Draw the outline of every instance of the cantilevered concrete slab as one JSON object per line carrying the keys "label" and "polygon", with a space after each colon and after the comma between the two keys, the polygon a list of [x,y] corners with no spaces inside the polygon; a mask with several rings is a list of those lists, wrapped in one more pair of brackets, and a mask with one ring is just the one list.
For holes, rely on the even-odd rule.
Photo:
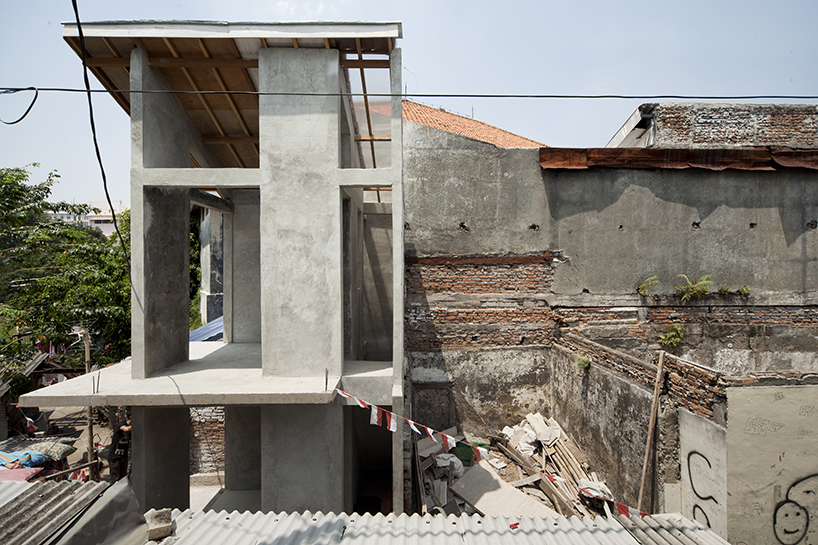
{"label": "cantilevered concrete slab", "polygon": [[292,404],[327,404],[332,401],[335,387],[340,383],[340,376],[326,377],[323,373],[319,376],[279,377],[262,375],[260,344],[228,344],[217,342],[197,342],[190,345],[190,360],[173,366],[163,374],[145,379],[132,379],[130,359],[94,373],[32,392],[20,397],[21,406],[167,406]]}

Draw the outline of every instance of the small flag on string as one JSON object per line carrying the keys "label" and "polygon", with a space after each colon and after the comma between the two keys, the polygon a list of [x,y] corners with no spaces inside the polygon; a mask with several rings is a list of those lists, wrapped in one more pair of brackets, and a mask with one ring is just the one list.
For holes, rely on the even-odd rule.
{"label": "small flag on string", "polygon": [[617,508],[618,514],[625,515],[629,517],[633,517],[637,516],[643,518],[650,515],[645,513],[618,502],[614,502]]}
{"label": "small flag on string", "polygon": [[387,417],[387,427],[390,432],[397,432],[397,418],[395,414],[385,410]]}
{"label": "small flag on string", "polygon": [[422,426],[424,430],[428,437],[436,443],[438,443],[437,439],[434,437],[433,430],[425,426]]}
{"label": "small flag on string", "polygon": [[411,421],[413,420],[406,419],[407,422],[412,430],[413,431],[419,435],[421,435],[421,434],[420,430],[416,427],[415,422]]}
{"label": "small flag on string", "polygon": [[32,433],[37,431],[37,427],[32,419],[24,415],[24,416],[26,420],[27,428],[28,432],[32,432]]}
{"label": "small flag on string", "polygon": [[372,425],[381,426],[382,420],[381,409],[375,405],[371,405],[371,409],[370,424]]}
{"label": "small flag on string", "polygon": [[370,407],[365,401],[341,390],[336,388],[336,391],[343,397],[355,400],[358,406],[365,409]]}
{"label": "small flag on string", "polygon": [[456,441],[455,438],[444,433],[440,432],[440,434],[443,440],[443,445],[445,450],[448,451],[455,446]]}

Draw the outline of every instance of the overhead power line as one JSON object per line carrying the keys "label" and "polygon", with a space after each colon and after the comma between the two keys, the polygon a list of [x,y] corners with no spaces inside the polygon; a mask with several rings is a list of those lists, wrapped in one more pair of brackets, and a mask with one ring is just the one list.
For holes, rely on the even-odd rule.
{"label": "overhead power line", "polygon": [[[339,93],[276,92],[254,91],[232,91],[228,90],[210,91],[154,90],[119,90],[71,88],[63,87],[38,87],[39,92],[94,93],[128,94],[132,93],[145,94],[206,95],[244,95],[267,96],[304,96],[327,97],[374,97],[389,98],[393,97],[440,98],[474,98],[497,99],[574,99],[607,100],[615,99],[630,100],[658,100],[662,99],[683,100],[818,100],[818,95],[682,95],[666,94],[644,95],[609,94],[508,94],[480,93],[405,93],[401,94],[383,93]],[[10,93],[34,89],[30,87],[0,87],[0,93]]]}

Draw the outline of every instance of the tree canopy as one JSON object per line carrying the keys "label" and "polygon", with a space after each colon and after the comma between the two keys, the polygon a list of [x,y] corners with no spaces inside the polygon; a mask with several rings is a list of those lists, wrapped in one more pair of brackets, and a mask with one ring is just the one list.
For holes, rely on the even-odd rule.
{"label": "tree canopy", "polygon": [[[50,217],[48,213],[88,214],[89,206],[48,201],[59,176],[53,171],[40,183],[30,183],[31,173],[24,168],[0,168],[0,357],[6,363],[27,361],[39,346],[50,344],[68,352],[62,357],[65,364],[78,365],[84,360],[84,353],[73,329],[78,326],[89,329],[94,345],[92,361],[103,364],[118,361],[130,355],[130,284],[127,258],[116,237],[107,240],[98,230],[76,223],[68,223]],[[129,246],[130,216],[127,210],[118,220],[125,242]],[[69,349],[76,343],[78,350]]]}

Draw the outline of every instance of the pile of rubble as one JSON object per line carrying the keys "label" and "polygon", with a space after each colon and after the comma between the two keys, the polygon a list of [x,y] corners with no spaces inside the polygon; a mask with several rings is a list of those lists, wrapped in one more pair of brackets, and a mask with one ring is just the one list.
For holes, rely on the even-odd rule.
{"label": "pile of rubble", "polygon": [[[513,427],[506,426],[498,436],[489,436],[490,444],[473,440],[470,444],[489,448],[489,458],[477,461],[473,450],[468,444],[460,443],[447,453],[440,444],[427,437],[417,442],[415,450],[415,471],[418,476],[416,493],[421,500],[423,512],[443,512],[447,514],[476,513],[492,516],[526,515],[531,516],[596,516],[603,513],[602,502],[592,496],[612,497],[611,493],[590,469],[588,462],[575,443],[553,418],[544,419],[540,413],[527,415],[524,421]],[[462,442],[465,438],[451,429],[444,432]],[[593,496],[586,495],[581,489],[590,492]],[[557,477],[550,480],[546,475]]]}

